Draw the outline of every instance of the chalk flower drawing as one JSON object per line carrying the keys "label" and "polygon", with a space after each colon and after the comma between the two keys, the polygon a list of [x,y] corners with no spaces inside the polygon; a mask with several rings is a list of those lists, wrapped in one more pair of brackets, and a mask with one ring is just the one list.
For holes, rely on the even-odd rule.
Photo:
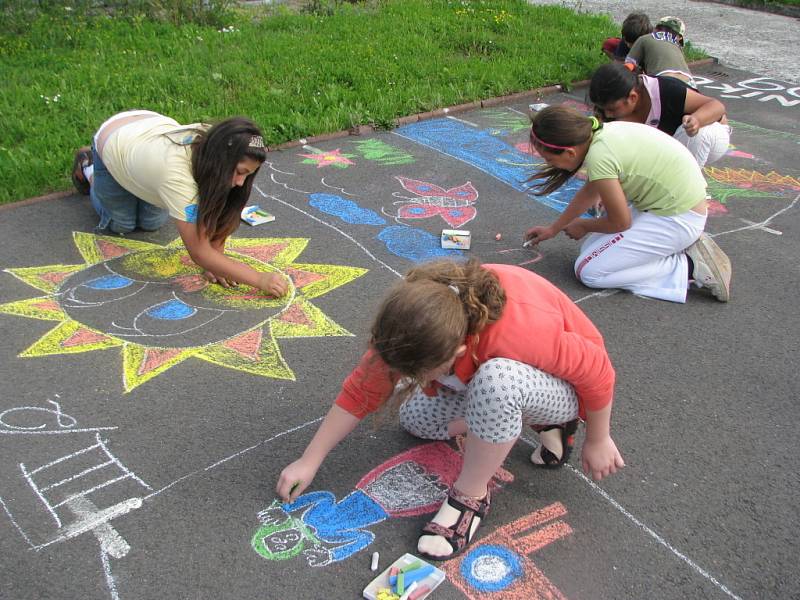
{"label": "chalk flower drawing", "polygon": [[311,154],[299,154],[306,159],[301,162],[304,164],[316,164],[318,168],[333,166],[342,169],[346,168],[350,165],[356,164],[349,159],[355,156],[351,154],[342,154],[339,148],[331,151],[321,151],[311,148],[310,149],[315,153]]}
{"label": "chalk flower drawing", "polygon": [[179,238],[165,246],[136,240],[75,232],[72,237],[85,263],[5,269],[9,273],[47,295],[1,304],[0,313],[58,322],[55,326],[19,356],[38,357],[121,347],[124,388],[126,392],[190,358],[264,377],[295,380],[294,373],[283,359],[276,339],[300,337],[353,336],[309,301],[347,283],[366,273],[362,268],[321,264],[303,264],[294,262],[310,241],[303,238],[244,238],[227,240],[226,253],[260,272],[279,272],[291,281],[285,297],[274,298],[243,284],[228,288],[210,284],[202,277],[202,270],[193,263]]}

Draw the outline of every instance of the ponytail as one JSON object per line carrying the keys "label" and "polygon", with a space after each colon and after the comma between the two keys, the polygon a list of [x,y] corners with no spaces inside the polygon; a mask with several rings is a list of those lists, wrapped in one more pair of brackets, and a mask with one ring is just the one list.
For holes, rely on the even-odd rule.
{"label": "ponytail", "polygon": [[635,67],[633,64],[609,63],[599,67],[592,76],[589,86],[589,99],[592,104],[601,111],[605,106],[628,97],[631,91],[642,88],[641,78],[634,72]]}
{"label": "ponytail", "polygon": [[[531,145],[539,152],[545,151],[551,154],[560,155],[566,150],[590,141],[594,132],[602,128],[602,123],[594,116],[588,118],[573,109],[561,106],[551,106],[539,111],[532,119],[530,138]],[[528,178],[528,182],[543,180],[542,182],[532,186],[536,189],[535,195],[548,195],[563,186],[577,171],[580,167],[572,171],[548,166]]]}

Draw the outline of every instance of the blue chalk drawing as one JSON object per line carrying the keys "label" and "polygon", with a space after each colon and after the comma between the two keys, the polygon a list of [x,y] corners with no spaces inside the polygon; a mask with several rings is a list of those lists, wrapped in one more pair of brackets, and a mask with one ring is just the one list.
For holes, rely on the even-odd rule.
{"label": "blue chalk drawing", "polygon": [[119,289],[127,287],[133,283],[133,280],[123,276],[117,275],[107,275],[86,282],[84,285],[90,289],[107,290]]}
{"label": "blue chalk drawing", "polygon": [[462,251],[450,249],[442,249],[440,245],[440,238],[420,229],[404,226],[392,226],[384,229],[378,234],[377,238],[384,243],[389,251],[399,256],[416,262],[420,262],[442,257],[453,257],[462,256]]}
{"label": "blue chalk drawing", "polygon": [[[521,192],[530,192],[530,185],[526,181],[532,174],[532,170],[518,165],[530,163],[531,157],[487,132],[451,119],[436,119],[407,125],[395,130],[398,135],[458,159],[483,171]],[[561,213],[583,183],[573,178],[558,190],[546,196],[535,196],[531,193],[529,197]]]}
{"label": "blue chalk drawing", "polygon": [[148,309],[145,314],[154,319],[169,320],[180,320],[188,318],[197,313],[196,309],[177,299],[173,299],[156,305]]}
{"label": "blue chalk drawing", "polygon": [[502,591],[524,575],[522,561],[517,554],[505,547],[498,545],[484,545],[469,552],[460,565],[460,572],[463,578],[475,589],[479,591],[489,593]]}
{"label": "blue chalk drawing", "polygon": [[315,193],[310,195],[310,199],[309,204],[315,208],[323,212],[337,217],[346,223],[368,225],[383,225],[387,222],[383,218],[372,210],[361,207],[356,203],[350,200],[345,199],[337,195],[321,193]]}

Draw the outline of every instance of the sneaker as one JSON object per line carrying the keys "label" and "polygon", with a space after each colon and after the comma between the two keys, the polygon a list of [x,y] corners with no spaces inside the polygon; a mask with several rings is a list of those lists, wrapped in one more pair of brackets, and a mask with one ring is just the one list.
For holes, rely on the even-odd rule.
{"label": "sneaker", "polygon": [[694,270],[691,276],[697,285],[707,288],[721,302],[728,302],[730,297],[731,263],[728,257],[710,237],[703,233],[698,240],[686,249],[685,253],[690,257],[694,264]]}
{"label": "sneaker", "polygon": [[89,195],[90,191],[90,183],[86,178],[84,172],[84,168],[89,166],[93,163],[91,147],[82,147],[76,151],[71,174],[71,178],[74,186],[79,193],[83,195]]}

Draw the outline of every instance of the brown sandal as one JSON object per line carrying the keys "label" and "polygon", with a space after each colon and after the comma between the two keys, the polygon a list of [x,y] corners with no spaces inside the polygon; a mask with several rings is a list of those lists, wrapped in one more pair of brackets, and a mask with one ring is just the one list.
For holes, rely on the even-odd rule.
{"label": "brown sandal", "polygon": [[431,560],[438,561],[447,560],[462,553],[469,546],[478,528],[472,531],[473,518],[478,517],[481,521],[478,527],[482,524],[488,513],[491,501],[489,490],[483,499],[479,500],[472,497],[462,495],[452,488],[445,501],[448,505],[461,513],[456,523],[448,528],[432,521],[425,525],[422,533],[444,537],[452,549],[451,554],[443,556],[436,556],[418,550],[419,554]]}
{"label": "brown sandal", "polygon": [[84,168],[93,164],[92,152],[90,147],[82,147],[76,151],[73,164],[71,176],[72,182],[77,191],[83,195],[89,195],[90,191],[90,183],[86,178],[83,171]]}

